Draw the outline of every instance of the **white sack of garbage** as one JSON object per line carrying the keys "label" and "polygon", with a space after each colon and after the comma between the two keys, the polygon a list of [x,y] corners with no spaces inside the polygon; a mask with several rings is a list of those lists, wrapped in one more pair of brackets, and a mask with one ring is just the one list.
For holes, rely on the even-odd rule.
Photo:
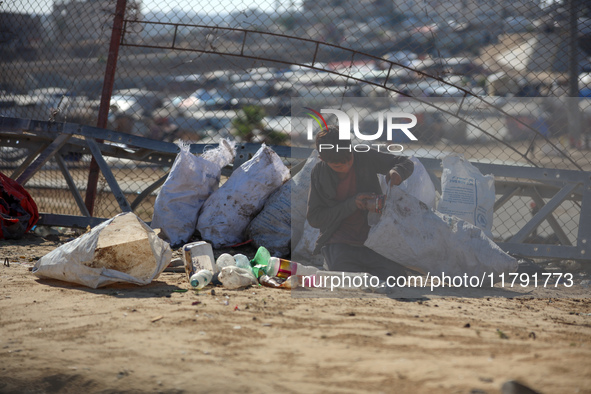
{"label": "white sack of garbage", "polygon": [[431,209],[414,197],[394,186],[387,196],[381,217],[376,225],[372,226],[364,245],[384,256],[405,266],[433,275],[439,275],[443,272],[447,275],[472,275],[493,274],[496,279],[500,273],[514,272],[517,268],[517,260],[503,251],[477,227],[466,221],[450,215],[445,215]]}
{"label": "white sack of garbage", "polygon": [[102,223],[78,238],[57,248],[37,261],[33,270],[34,274],[41,278],[51,278],[96,288],[119,282],[125,282],[141,285],[149,284],[168,266],[172,257],[172,252],[168,243],[159,238],[153,230],[133,213],[123,213]]}
{"label": "white sack of garbage", "polygon": [[314,150],[300,171],[290,179],[277,191],[269,198],[261,212],[252,220],[247,229],[247,233],[257,247],[265,246],[273,256],[286,256],[290,254],[291,250],[290,246],[296,246],[303,234],[306,217],[307,203],[311,170],[319,160],[317,151]]}
{"label": "white sack of garbage", "polygon": [[233,161],[235,154],[234,143],[222,140],[218,147],[209,150],[198,156],[191,153],[188,144],[181,144],[180,149],[169,174],[158,195],[155,202],[151,228],[161,228],[164,237],[173,245],[178,245],[186,243],[194,233],[199,212],[204,203],[213,192],[218,189],[221,173],[221,169]]}
{"label": "white sack of garbage", "polygon": [[269,197],[262,210],[249,224],[246,231],[249,237],[257,248],[261,246],[266,247],[273,256],[278,256],[282,257],[290,254],[290,244],[292,232],[290,214],[291,216],[291,180],[289,180]]}
{"label": "white sack of garbage", "polygon": [[216,191],[210,196],[203,206],[196,228],[203,239],[213,244],[215,248],[231,245],[245,241],[245,230],[248,225],[261,209],[271,194],[279,188],[289,177],[289,171],[280,158],[272,149],[263,144],[252,158],[233,171],[229,179]]}

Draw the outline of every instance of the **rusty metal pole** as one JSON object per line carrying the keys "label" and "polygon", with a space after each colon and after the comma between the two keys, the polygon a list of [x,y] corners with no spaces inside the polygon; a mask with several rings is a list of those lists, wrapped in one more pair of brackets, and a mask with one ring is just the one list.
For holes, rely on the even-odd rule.
{"label": "rusty metal pole", "polygon": [[[105,129],[107,126],[108,116],[115,75],[119,49],[121,38],[123,31],[123,24],[127,0],[117,0],[109,50],[101,97],[100,105],[97,123],[97,127]],[[100,170],[98,165],[93,156],[90,165],[85,200],[85,204],[91,217],[93,213],[97,190],[98,179]]]}
{"label": "rusty metal pole", "polygon": [[571,147],[578,149],[581,147],[581,119],[579,107],[579,88],[578,77],[579,73],[578,64],[579,57],[578,36],[578,22],[579,0],[566,0],[569,17],[568,67],[569,80],[568,85],[568,96],[571,98],[568,100],[569,116],[569,132],[571,140]]}

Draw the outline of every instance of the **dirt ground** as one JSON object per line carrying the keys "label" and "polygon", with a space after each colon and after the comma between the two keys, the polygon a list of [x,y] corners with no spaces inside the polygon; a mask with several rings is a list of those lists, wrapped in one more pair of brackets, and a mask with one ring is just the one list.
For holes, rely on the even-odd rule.
{"label": "dirt ground", "polygon": [[461,297],[425,292],[416,298],[398,299],[395,294],[369,297],[361,291],[348,292],[346,298],[309,298],[305,293],[294,296],[290,291],[260,287],[238,290],[209,287],[199,292],[191,290],[184,273],[166,272],[148,286],[114,285],[96,290],[59,281],[39,279],[28,270],[37,259],[67,240],[67,236],[50,235],[45,238],[31,234],[18,241],[0,241],[0,258],[9,260],[10,266],[0,265],[0,393],[124,393],[279,392],[350,393],[366,392],[403,393],[499,393],[504,383],[514,379],[541,393],[591,393],[591,304],[589,287],[569,298],[555,298],[551,291],[534,296],[510,297],[498,292],[471,297]]}

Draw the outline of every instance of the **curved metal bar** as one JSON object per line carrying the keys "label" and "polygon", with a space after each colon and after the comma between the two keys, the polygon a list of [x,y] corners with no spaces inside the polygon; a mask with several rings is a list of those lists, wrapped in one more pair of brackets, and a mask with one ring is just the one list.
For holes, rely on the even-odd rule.
{"label": "curved metal bar", "polygon": [[[533,166],[539,167],[536,163],[529,159],[526,154],[520,152],[510,144],[501,140],[490,133],[462,117],[457,113],[453,113],[442,109],[428,102],[417,97],[411,96],[392,87],[386,87],[387,78],[383,85],[336,71],[315,66],[317,52],[320,45],[326,46],[336,50],[349,52],[353,55],[358,54],[364,57],[376,60],[390,64],[388,78],[393,65],[421,75],[429,79],[435,80],[464,92],[464,97],[469,96],[473,97],[488,107],[493,108],[505,116],[510,118],[543,139],[566,159],[578,169],[583,170],[581,166],[573,160],[570,156],[537,130],[481,97],[462,87],[446,81],[441,78],[399,63],[383,59],[377,56],[333,44],[311,39],[270,32],[264,32],[240,28],[235,28],[194,24],[124,20],[128,22],[138,24],[147,24],[180,27],[190,27],[244,33],[244,37],[238,53],[225,52],[217,50],[215,46],[210,45],[208,50],[195,48],[179,48],[178,46],[146,45],[121,42],[122,46],[146,48],[165,49],[213,54],[245,58],[266,61],[270,61],[290,65],[295,65],[344,77],[353,80],[385,89],[416,100],[455,117],[502,144],[519,155]],[[288,61],[276,58],[256,56],[244,54],[247,33],[300,41],[315,44],[314,62],[312,65]]]}

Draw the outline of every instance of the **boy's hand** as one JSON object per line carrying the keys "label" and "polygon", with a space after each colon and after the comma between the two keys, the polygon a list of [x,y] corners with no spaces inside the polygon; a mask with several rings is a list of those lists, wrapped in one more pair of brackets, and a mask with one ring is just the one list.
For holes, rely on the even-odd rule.
{"label": "boy's hand", "polygon": [[376,195],[373,193],[361,193],[356,196],[355,201],[357,208],[361,210],[367,210],[366,204],[366,200],[371,199],[375,199]]}
{"label": "boy's hand", "polygon": [[389,171],[390,179],[389,183],[390,187],[395,185],[397,186],[401,184],[402,182],[402,178],[399,173],[394,170]]}

